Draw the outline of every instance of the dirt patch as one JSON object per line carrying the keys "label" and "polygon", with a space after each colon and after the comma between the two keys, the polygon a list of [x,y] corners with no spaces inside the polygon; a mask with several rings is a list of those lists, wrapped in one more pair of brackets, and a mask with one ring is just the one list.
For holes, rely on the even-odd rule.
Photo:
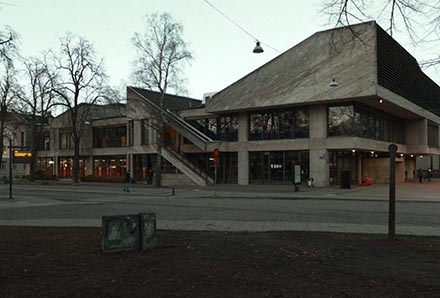
{"label": "dirt patch", "polygon": [[440,297],[440,238],[416,237],[400,237],[394,242],[387,241],[386,236],[370,235],[302,232],[232,233],[206,232],[159,231],[159,243],[156,248],[146,251],[134,251],[118,253],[102,253],[100,229],[92,228],[48,228],[0,227],[0,297],[197,297]]}

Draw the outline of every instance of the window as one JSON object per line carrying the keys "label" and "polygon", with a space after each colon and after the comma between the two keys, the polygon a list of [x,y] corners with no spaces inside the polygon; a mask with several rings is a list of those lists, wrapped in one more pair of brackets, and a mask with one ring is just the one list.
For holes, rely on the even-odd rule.
{"label": "window", "polygon": [[192,120],[188,121],[192,126],[207,136],[214,140],[221,140],[233,142],[237,141],[238,137],[238,121],[236,115],[227,115],[220,117],[214,117]]}
{"label": "window", "polygon": [[300,165],[301,169],[301,177],[302,181],[307,180],[309,173],[309,151],[265,151],[263,152],[249,152],[249,177],[250,183],[262,184],[279,183],[291,184],[293,182],[295,173],[295,165]]}
{"label": "window", "polygon": [[72,149],[73,147],[73,143],[72,136],[71,132],[60,132],[59,135],[59,148],[62,149]]}
{"label": "window", "polygon": [[133,146],[134,144],[134,121],[132,120],[128,122],[129,132],[129,146]]}
{"label": "window", "polygon": [[262,114],[251,114],[249,118],[250,128],[249,139],[252,140],[262,140],[263,138],[263,118]]}
{"label": "window", "polygon": [[309,138],[309,115],[307,109],[299,109],[295,110],[277,111],[254,113],[249,114],[249,140],[269,140],[280,139],[303,138]]}
{"label": "window", "polygon": [[236,116],[224,116],[219,118],[220,126],[218,132],[218,139],[228,141],[233,141],[231,142],[237,141],[237,136],[238,122]]}
{"label": "window", "polygon": [[21,134],[20,142],[21,140],[21,147],[23,148],[25,145],[25,134],[22,130],[20,136]]}
{"label": "window", "polygon": [[438,148],[439,146],[439,127],[433,123],[429,122],[428,123],[428,146]]}
{"label": "window", "polygon": [[147,145],[149,142],[149,123],[148,119],[142,119],[141,122],[141,144],[143,145]]}
{"label": "window", "polygon": [[333,107],[329,107],[328,112],[328,136],[353,136],[354,110],[354,106],[335,106]]}
{"label": "window", "polygon": [[98,127],[93,127],[93,148],[100,148],[121,147],[125,147],[127,144],[126,140],[127,128],[124,124],[120,126]]}
{"label": "window", "polygon": [[349,106],[333,106],[328,108],[328,136],[354,136],[403,144],[405,143],[405,128],[404,121],[391,116],[385,115],[381,112],[360,106],[347,105]]}
{"label": "window", "polygon": [[309,136],[309,115],[308,110],[304,109],[300,110],[295,111],[295,121],[294,130],[295,138],[308,138]]}

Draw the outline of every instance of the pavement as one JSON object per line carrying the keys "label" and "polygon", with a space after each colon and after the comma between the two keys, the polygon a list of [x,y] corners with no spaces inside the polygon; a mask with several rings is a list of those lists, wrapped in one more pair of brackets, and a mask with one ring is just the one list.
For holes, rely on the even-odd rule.
{"label": "pavement", "polygon": [[[152,198],[180,198],[228,200],[252,199],[259,200],[314,200],[388,202],[389,192],[389,186],[384,184],[365,187],[356,185],[349,189],[342,189],[338,187],[314,188],[300,187],[299,191],[294,191],[293,185],[221,185],[205,187],[181,187],[155,188],[142,184],[134,184],[130,194],[135,198],[141,196]],[[228,232],[302,231],[387,234],[389,225],[371,223],[309,222],[266,220],[242,220],[238,217],[231,220],[206,219],[184,220],[171,220],[157,219],[157,229],[162,230],[223,231]],[[0,208],[16,208],[39,207],[58,205],[91,205],[104,203],[102,199],[94,200],[69,199],[69,194],[81,197],[82,193],[87,194],[107,194],[105,202],[117,201],[119,196],[111,195],[121,191],[121,184],[83,183],[74,186],[70,181],[52,182],[49,186],[41,183],[31,183],[24,181],[15,181],[13,187],[18,194],[20,189],[28,189],[28,193],[17,195],[13,200],[9,199],[8,185],[0,185]],[[427,203],[440,208],[440,180],[435,180],[429,183],[410,182],[398,184],[396,188],[396,197],[397,203]],[[81,227],[101,227],[101,218],[82,218],[73,215],[63,218],[38,218],[0,219],[0,225],[27,226],[58,226]],[[440,236],[440,225],[433,225],[401,224],[396,226],[396,234],[409,235]],[[40,194],[44,191],[60,192],[61,200],[56,200],[45,198]]]}

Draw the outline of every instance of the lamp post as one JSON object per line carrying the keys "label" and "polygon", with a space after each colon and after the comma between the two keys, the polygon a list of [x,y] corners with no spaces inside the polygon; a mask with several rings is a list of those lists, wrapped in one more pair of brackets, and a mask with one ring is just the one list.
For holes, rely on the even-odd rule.
{"label": "lamp post", "polygon": [[396,144],[392,144],[388,146],[390,158],[390,171],[389,194],[389,209],[388,232],[388,236],[390,240],[393,240],[395,236],[395,225],[396,217],[395,219],[396,207],[396,196],[395,161],[396,152],[398,148]]}

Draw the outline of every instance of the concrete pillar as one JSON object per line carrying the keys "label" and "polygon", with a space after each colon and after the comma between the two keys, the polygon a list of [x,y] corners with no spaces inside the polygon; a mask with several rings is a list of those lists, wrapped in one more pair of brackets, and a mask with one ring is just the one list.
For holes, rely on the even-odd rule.
{"label": "concrete pillar", "polygon": [[242,150],[238,151],[238,184],[241,185],[248,185],[249,183],[249,152],[246,150]]}
{"label": "concrete pillar", "polygon": [[138,146],[141,145],[142,137],[141,132],[142,134],[142,128],[141,126],[142,122],[138,120],[135,120],[134,122],[133,129],[134,127],[133,137],[134,139],[132,143],[134,146]]}
{"label": "concrete pillar", "polygon": [[59,158],[58,156],[54,156],[54,174],[57,178],[59,175],[58,171],[59,167]]}
{"label": "concrete pillar", "polygon": [[133,176],[134,165],[133,160],[133,154],[127,154],[126,156],[126,160],[127,170],[128,170],[132,172],[131,175]]}
{"label": "concrete pillar", "polygon": [[239,144],[238,149],[238,185],[249,185],[249,154],[247,146],[248,138],[249,125],[248,120],[248,113],[238,113],[238,142]]}
{"label": "concrete pillar", "polygon": [[309,110],[309,121],[310,125],[309,130],[309,156],[310,178],[314,178],[314,185],[317,187],[322,187],[329,186],[329,165],[328,167],[329,155],[327,149],[327,144],[326,140],[327,136],[327,107],[324,105],[319,105],[315,106],[311,106]]}
{"label": "concrete pillar", "polygon": [[356,152],[357,171],[357,180],[358,184],[361,184],[362,176],[362,165],[361,152]]}
{"label": "concrete pillar", "polygon": [[86,161],[86,165],[87,169],[86,175],[92,175],[93,173],[93,156],[88,156],[90,157],[87,157]]}

